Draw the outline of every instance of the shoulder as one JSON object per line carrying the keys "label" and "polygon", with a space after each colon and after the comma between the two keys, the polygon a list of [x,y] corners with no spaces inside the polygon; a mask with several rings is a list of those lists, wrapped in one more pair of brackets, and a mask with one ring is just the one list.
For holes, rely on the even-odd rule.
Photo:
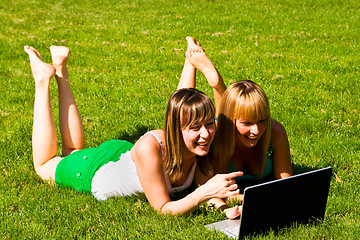
{"label": "shoulder", "polygon": [[284,126],[281,123],[274,119],[271,119],[271,135],[274,137],[278,137],[285,134],[286,136],[286,131]]}
{"label": "shoulder", "polygon": [[157,130],[152,130],[151,132],[155,133],[160,139],[163,144],[165,140],[164,130],[160,129],[155,129]]}
{"label": "shoulder", "polygon": [[280,144],[281,145],[288,141],[287,134],[285,128],[281,123],[274,119],[271,119],[271,139],[273,147],[277,148],[276,147]]}
{"label": "shoulder", "polygon": [[[158,141],[155,137],[150,134],[146,134],[141,137],[135,144],[132,150],[132,156],[135,163],[141,163],[144,161],[148,163],[156,160],[157,162],[162,163],[162,158],[161,147]],[[158,135],[161,140],[162,141],[163,141],[163,137],[162,130],[154,130],[153,132]],[[152,161],[148,161],[148,159],[152,159]]]}
{"label": "shoulder", "polygon": [[[133,148],[136,151],[142,152],[155,151],[160,150],[160,145],[158,141],[153,135],[149,134],[145,134],[136,142]],[[161,130],[155,130],[151,131],[153,132],[159,137],[162,142],[163,140],[163,134],[161,134]]]}

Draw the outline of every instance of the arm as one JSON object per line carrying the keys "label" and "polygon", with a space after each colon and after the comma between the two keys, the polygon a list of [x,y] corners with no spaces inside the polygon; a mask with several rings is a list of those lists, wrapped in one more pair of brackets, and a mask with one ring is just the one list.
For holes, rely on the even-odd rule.
{"label": "arm", "polygon": [[[168,213],[170,212],[175,215],[182,214],[189,214],[197,208],[202,202],[207,201],[211,199],[218,199],[222,202],[221,198],[224,198],[235,195],[239,193],[239,191],[236,184],[228,180],[240,175],[242,175],[238,172],[231,174],[219,174],[215,176],[208,181],[204,184],[195,189],[196,190],[185,197],[179,200],[175,201],[170,201],[165,204],[161,210],[164,213]],[[223,205],[225,204],[223,201]]]}
{"label": "arm", "polygon": [[145,135],[138,140],[134,146],[131,151],[131,156],[135,164],[137,173],[142,187],[147,198],[151,206],[156,210],[161,209],[166,202],[171,201],[167,191],[166,181],[165,180],[162,169],[162,156],[161,149],[159,144],[153,136],[149,135]]}
{"label": "arm", "polygon": [[215,176],[204,184],[200,186],[193,192],[181,199],[176,201],[171,201],[167,191],[167,187],[163,173],[162,168],[161,149],[157,141],[152,136],[148,135],[141,138],[135,145],[132,151],[132,156],[135,163],[138,175],[145,194],[151,206],[156,210],[162,213],[170,213],[174,215],[188,214],[198,207],[199,204],[213,197],[218,197],[222,198],[238,194],[237,185],[233,183],[232,178],[242,174],[239,173],[225,174]]}
{"label": "arm", "polygon": [[289,143],[285,128],[284,128],[282,124],[277,121],[273,119],[271,119],[272,131],[272,143],[274,152],[273,156],[274,170],[274,175],[276,179],[280,179],[288,177],[292,175],[292,169],[290,151]]}

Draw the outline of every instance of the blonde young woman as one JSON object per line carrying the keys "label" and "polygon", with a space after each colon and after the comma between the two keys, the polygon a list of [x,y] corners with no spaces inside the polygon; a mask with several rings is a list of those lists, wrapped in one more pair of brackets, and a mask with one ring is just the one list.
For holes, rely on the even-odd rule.
{"label": "blonde young woman", "polygon": [[[187,39],[191,44],[191,48],[188,49],[186,55],[187,59],[192,66],[205,74],[209,84],[213,89],[217,111],[217,140],[214,146],[214,157],[218,164],[216,168],[218,172],[231,172],[240,170],[245,174],[237,179],[238,186],[242,189],[248,185],[272,179],[279,179],[291,176],[292,170],[288,138],[285,129],[282,124],[270,117],[270,110],[268,100],[264,91],[259,85],[251,81],[239,81],[226,88],[222,78],[198,42],[189,36]],[[185,78],[181,84],[182,87],[190,86],[195,88],[195,79]]]}
{"label": "blonde young woman", "polygon": [[[212,170],[208,161],[207,155],[215,135],[214,108],[210,99],[203,93],[194,89],[180,89],[171,96],[167,107],[165,119],[165,129],[151,131],[142,136],[134,145],[128,142],[120,140],[108,140],[96,148],[85,148],[84,130],[80,115],[69,83],[68,72],[66,65],[70,51],[67,47],[53,46],[50,49],[53,65],[43,63],[40,53],[31,47],[25,46],[25,50],[29,56],[32,73],[35,81],[35,96],[33,130],[32,142],[34,167],[38,175],[44,180],[65,187],[73,188],[81,192],[91,192],[97,199],[102,200],[115,196],[122,196],[145,195],[152,207],[162,213],[181,214],[189,214],[202,202],[215,198],[222,198],[238,194],[237,186],[234,179],[243,173],[239,172],[227,174],[219,174],[211,178]],[[60,129],[63,145],[63,157],[56,156],[57,148],[57,136],[50,98],[49,83],[54,75],[57,81],[59,94],[59,117]],[[194,180],[198,186],[195,190],[183,198],[175,201],[170,198],[173,193],[187,189]]]}

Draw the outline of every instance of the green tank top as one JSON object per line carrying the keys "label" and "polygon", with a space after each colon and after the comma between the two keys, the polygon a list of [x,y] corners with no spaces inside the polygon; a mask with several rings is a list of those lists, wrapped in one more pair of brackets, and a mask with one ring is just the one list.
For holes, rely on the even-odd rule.
{"label": "green tank top", "polygon": [[[267,159],[263,173],[261,178],[263,179],[268,177],[272,175],[270,174],[273,174],[273,148],[271,142],[268,149],[267,158]],[[247,175],[240,176],[235,178],[236,181],[247,180],[259,180],[261,179],[257,176],[246,174]],[[233,172],[240,171],[236,169],[232,163],[230,163],[230,171]]]}

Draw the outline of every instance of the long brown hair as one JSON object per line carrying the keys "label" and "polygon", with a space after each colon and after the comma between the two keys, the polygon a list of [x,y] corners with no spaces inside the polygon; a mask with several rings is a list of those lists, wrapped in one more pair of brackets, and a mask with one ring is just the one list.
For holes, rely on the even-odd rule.
{"label": "long brown hair", "polygon": [[[210,98],[200,91],[192,88],[183,88],[185,89],[180,89],[173,93],[168,102],[165,117],[165,128],[164,126],[166,151],[165,155],[164,164],[165,170],[171,181],[175,181],[179,179],[183,172],[183,159],[182,150],[185,146],[181,130],[189,126],[199,122],[205,121],[209,119],[214,119],[215,115],[215,112],[213,104]],[[205,173],[210,173],[211,169],[208,157],[197,157],[202,159],[198,163],[201,170]]]}
{"label": "long brown hair", "polygon": [[253,81],[247,80],[242,80],[230,85],[225,92],[222,98],[219,109],[219,114],[217,120],[217,132],[216,136],[218,144],[214,145],[214,155],[218,164],[217,168],[219,172],[229,172],[230,166],[231,158],[235,150],[235,136],[236,132],[235,121],[240,118],[245,119],[266,119],[266,129],[258,143],[260,151],[259,159],[256,159],[258,167],[258,175],[261,177],[263,171],[266,163],[266,157],[268,148],[270,143],[271,133],[271,124],[269,103],[265,93],[261,87]]}

